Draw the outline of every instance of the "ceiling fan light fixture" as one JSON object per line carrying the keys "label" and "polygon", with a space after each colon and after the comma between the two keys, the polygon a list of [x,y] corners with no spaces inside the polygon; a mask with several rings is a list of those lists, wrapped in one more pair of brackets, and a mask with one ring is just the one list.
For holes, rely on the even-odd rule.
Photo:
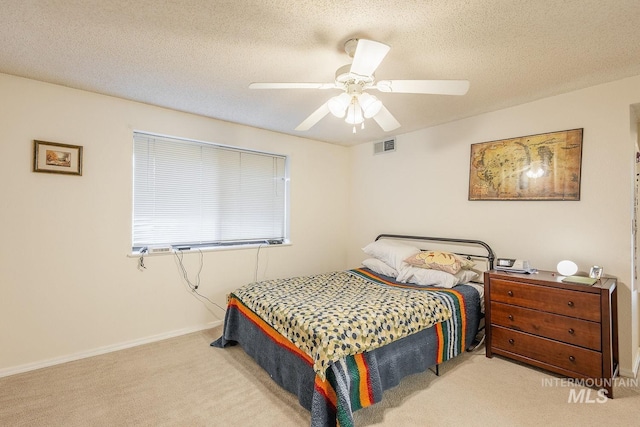
{"label": "ceiling fan light fixture", "polygon": [[341,94],[333,97],[329,100],[327,104],[330,111],[334,116],[340,118],[344,117],[351,98],[346,92]]}
{"label": "ceiling fan light fixture", "polygon": [[382,107],[382,102],[376,97],[367,93],[363,93],[360,97],[359,102],[361,106],[365,118],[370,118],[374,116],[379,113]]}
{"label": "ceiling fan light fixture", "polygon": [[347,112],[345,120],[346,123],[354,125],[362,123],[364,120],[362,109],[355,96],[352,101],[347,108]]}

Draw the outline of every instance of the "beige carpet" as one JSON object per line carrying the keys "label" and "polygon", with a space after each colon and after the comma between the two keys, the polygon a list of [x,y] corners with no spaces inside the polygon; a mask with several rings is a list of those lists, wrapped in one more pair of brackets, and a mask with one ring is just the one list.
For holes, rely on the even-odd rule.
{"label": "beige carpet", "polygon": [[[209,330],[117,352],[0,379],[0,426],[306,426],[310,423],[310,414],[298,404],[297,398],[281,389],[238,347],[223,349],[209,347],[209,343],[220,335],[220,327]],[[356,426],[581,426],[611,425],[628,426],[640,425],[640,388],[624,383],[614,389],[615,398],[600,404],[595,390],[584,389],[583,396],[592,403],[569,403],[570,393],[578,394],[582,388],[563,385],[558,377],[499,358],[487,359],[481,349],[473,353],[467,353],[442,365],[439,378],[430,371],[408,377],[397,387],[386,392],[382,402],[355,413]],[[543,385],[545,379],[559,379],[556,386]]]}

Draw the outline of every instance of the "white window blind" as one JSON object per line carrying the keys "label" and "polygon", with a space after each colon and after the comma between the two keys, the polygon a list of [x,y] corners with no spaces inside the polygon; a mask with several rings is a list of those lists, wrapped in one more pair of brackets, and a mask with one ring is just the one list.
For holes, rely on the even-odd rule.
{"label": "white window blind", "polygon": [[137,250],[145,246],[168,245],[209,246],[285,240],[287,227],[286,201],[287,193],[286,156],[239,149],[213,144],[135,132],[134,137],[134,154],[133,249]]}

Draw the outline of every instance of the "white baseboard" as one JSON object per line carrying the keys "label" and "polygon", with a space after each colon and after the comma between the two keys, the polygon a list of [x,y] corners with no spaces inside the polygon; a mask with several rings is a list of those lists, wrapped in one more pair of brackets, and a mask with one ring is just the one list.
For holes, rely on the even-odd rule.
{"label": "white baseboard", "polygon": [[217,321],[198,326],[176,330],[126,342],[102,347],[69,355],[46,360],[17,366],[3,369],[0,369],[0,378],[56,365],[108,353],[159,341],[219,326],[223,323],[220,319]]}
{"label": "white baseboard", "polygon": [[621,367],[620,372],[620,376],[626,377],[629,378],[635,378],[637,377],[640,366],[640,347],[636,349],[636,352],[632,369],[633,370],[622,369]]}

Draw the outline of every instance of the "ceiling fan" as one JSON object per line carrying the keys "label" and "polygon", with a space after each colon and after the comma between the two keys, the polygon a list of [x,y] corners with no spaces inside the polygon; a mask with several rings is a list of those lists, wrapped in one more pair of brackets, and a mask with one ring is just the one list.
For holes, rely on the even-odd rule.
{"label": "ceiling fan", "polygon": [[359,123],[364,128],[364,118],[373,118],[384,131],[389,131],[399,128],[400,124],[392,114],[387,110],[379,99],[365,91],[375,89],[381,92],[397,93],[453,95],[465,95],[469,88],[469,82],[465,80],[384,80],[376,81],[374,73],[389,51],[391,46],[376,41],[354,38],[346,41],[344,47],[347,54],[354,59],[352,63],[341,67],[336,71],[334,83],[250,83],[249,89],[339,89],[344,92],[331,98],[305,119],[295,130],[300,131],[307,131],[329,113],[340,118],[344,118],[347,123],[352,124],[354,134]]}

